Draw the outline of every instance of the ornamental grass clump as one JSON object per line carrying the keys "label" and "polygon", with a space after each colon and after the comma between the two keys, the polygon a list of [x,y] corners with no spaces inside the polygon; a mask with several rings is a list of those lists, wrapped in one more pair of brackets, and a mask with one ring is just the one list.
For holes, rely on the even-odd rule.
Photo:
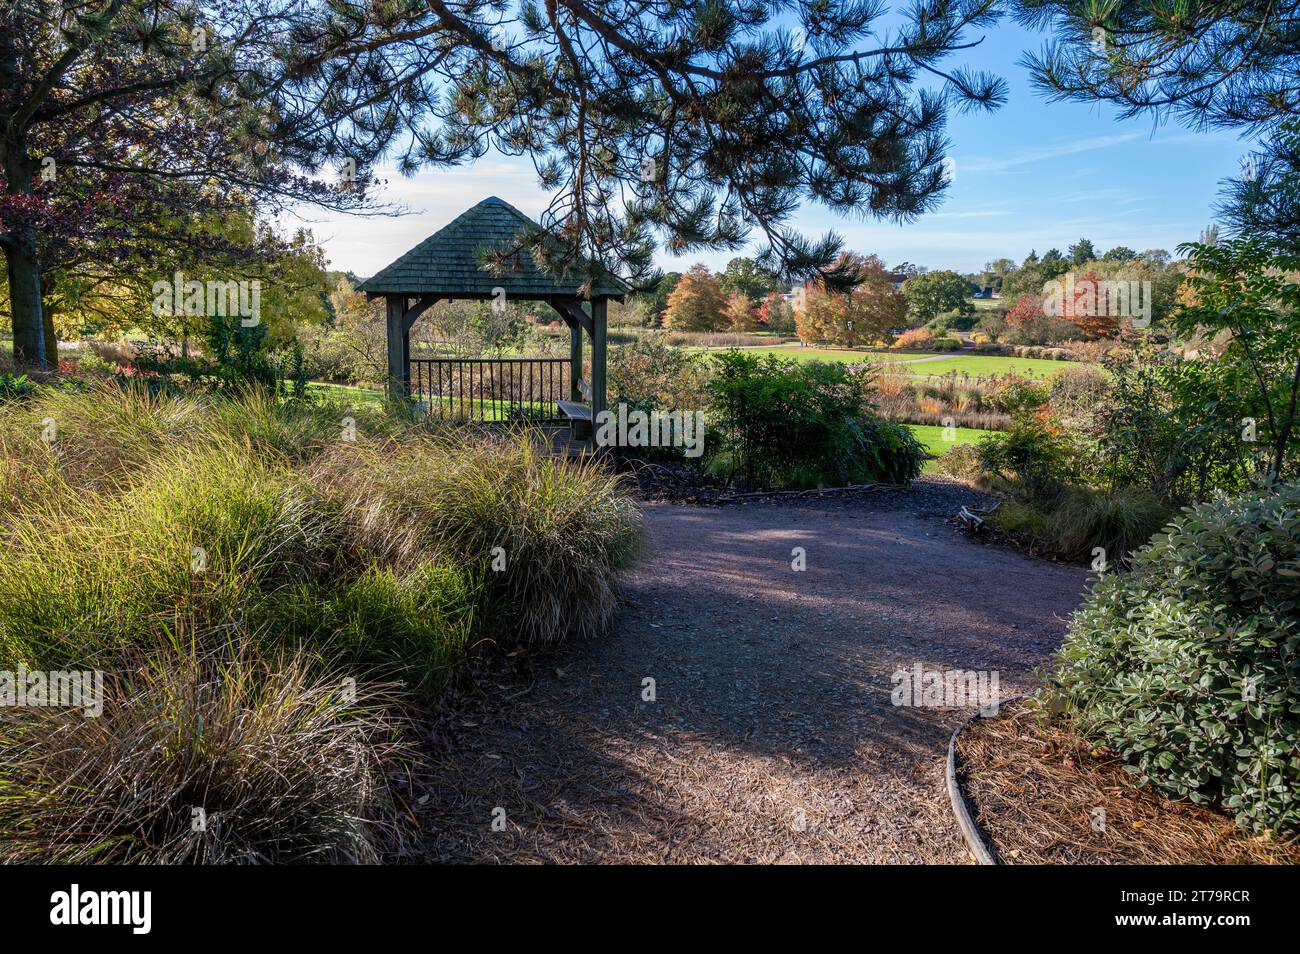
{"label": "ornamental grass clump", "polygon": [[207,627],[247,621],[286,644],[323,645],[433,692],[476,644],[544,646],[595,633],[608,622],[614,607],[615,577],[636,552],[641,518],[613,476],[595,464],[556,459],[540,451],[533,435],[440,434],[378,416],[359,421],[343,408],[286,403],[256,391],[235,397],[156,395],[110,387],[83,394],[42,393],[0,428],[6,466],[0,477],[0,539],[6,568],[0,576],[0,655],[32,665],[53,665],[102,654],[153,636],[181,615]]}
{"label": "ornamental grass clump", "polygon": [[400,721],[382,687],[358,685],[299,653],[260,655],[249,632],[228,629],[220,634],[195,632],[124,651],[104,675],[102,713],[90,719],[80,708],[0,707],[0,861],[11,863],[371,863],[395,849],[401,834],[382,770],[399,752]]}
{"label": "ornamental grass clump", "polygon": [[608,623],[616,604],[615,579],[636,554],[641,538],[641,517],[614,476],[592,462],[553,458],[538,449],[536,441],[527,436],[459,445],[437,438],[336,449],[319,463],[318,482],[335,496],[358,545],[388,550],[391,561],[408,566],[422,552],[436,552],[471,573],[484,589],[480,620],[484,634],[503,647],[552,645],[572,637],[590,637]]}
{"label": "ornamental grass clump", "polygon": [[108,385],[75,394],[40,388],[0,420],[0,674],[50,669],[101,673],[104,690],[97,715],[55,706],[0,706],[0,861],[225,862],[374,861],[393,852],[400,836],[385,764],[401,755],[405,706],[436,701],[477,650],[546,647],[600,630],[614,613],[616,574],[630,562],[640,540],[640,516],[614,476],[593,463],[558,460],[540,451],[536,434],[437,433],[407,419],[250,391],[234,395],[156,393]]}

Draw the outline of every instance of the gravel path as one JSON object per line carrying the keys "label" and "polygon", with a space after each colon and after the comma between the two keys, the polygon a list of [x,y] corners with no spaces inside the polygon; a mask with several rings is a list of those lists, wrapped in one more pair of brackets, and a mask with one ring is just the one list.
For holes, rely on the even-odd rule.
{"label": "gravel path", "polygon": [[956,351],[943,352],[928,356],[891,362],[891,364],[911,364],[945,360],[975,353],[973,348],[963,348]]}
{"label": "gravel path", "polygon": [[[426,782],[430,796],[419,811],[429,860],[520,862],[966,862],[947,802],[942,775],[947,736],[968,710],[892,706],[892,673],[920,662],[929,669],[998,670],[1003,697],[1023,690],[1057,644],[1085,585],[1085,573],[968,540],[943,520],[974,495],[963,488],[925,479],[912,489],[850,499],[762,503],[714,509],[648,503],[649,548],[626,587],[626,604],[608,636],[540,662],[530,678],[494,687],[460,711]],[[806,550],[807,570],[791,569],[793,547]],[[643,701],[645,679],[654,679],[654,701]]]}

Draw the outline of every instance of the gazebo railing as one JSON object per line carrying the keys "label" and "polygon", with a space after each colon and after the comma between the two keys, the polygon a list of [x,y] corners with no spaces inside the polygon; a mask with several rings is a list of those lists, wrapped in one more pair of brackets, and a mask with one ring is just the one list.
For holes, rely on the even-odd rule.
{"label": "gazebo railing", "polygon": [[518,420],[539,423],[560,423],[564,420],[556,402],[569,398],[571,359],[534,357],[488,358],[410,358],[410,394],[424,414],[433,419],[459,420],[484,422]]}

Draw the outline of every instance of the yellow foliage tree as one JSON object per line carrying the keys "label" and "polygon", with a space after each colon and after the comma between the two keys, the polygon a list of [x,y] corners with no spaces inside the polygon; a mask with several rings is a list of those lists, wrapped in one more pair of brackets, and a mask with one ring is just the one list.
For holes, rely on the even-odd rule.
{"label": "yellow foliage tree", "polygon": [[739,291],[735,291],[727,298],[723,311],[723,315],[732,330],[740,332],[754,330],[757,326],[757,319],[756,312],[748,296]]}

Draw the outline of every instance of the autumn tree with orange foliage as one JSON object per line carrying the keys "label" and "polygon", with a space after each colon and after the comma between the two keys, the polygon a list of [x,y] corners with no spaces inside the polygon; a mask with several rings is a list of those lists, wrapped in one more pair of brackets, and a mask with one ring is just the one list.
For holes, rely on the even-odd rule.
{"label": "autumn tree with orange foliage", "polygon": [[764,299],[757,312],[758,327],[779,335],[787,335],[796,332],[796,325],[793,307],[781,292],[770,292]]}
{"label": "autumn tree with orange foliage", "polygon": [[907,303],[902,293],[894,289],[884,263],[876,256],[860,256],[849,253],[841,258],[841,263],[850,267],[857,273],[858,283],[851,293],[832,292],[817,283],[804,286],[796,302],[795,317],[798,336],[805,342],[816,341],[851,347],[888,341],[893,328],[902,325],[906,321]]}
{"label": "autumn tree with orange foliage", "polygon": [[723,310],[723,316],[731,330],[739,332],[755,330],[758,326],[756,310],[748,297],[740,291],[733,291],[726,301]]}
{"label": "autumn tree with orange foliage", "polygon": [[726,306],[726,300],[718,280],[704,264],[695,264],[683,275],[669,295],[663,321],[665,328],[686,331],[717,331],[725,327],[727,321],[723,313]]}

